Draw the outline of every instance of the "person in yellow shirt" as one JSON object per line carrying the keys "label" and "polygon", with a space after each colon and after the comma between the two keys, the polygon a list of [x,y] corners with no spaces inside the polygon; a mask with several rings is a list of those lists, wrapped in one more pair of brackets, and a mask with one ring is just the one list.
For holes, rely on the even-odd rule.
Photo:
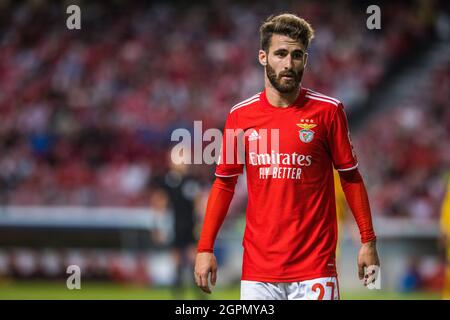
{"label": "person in yellow shirt", "polygon": [[342,189],[341,185],[338,171],[333,169],[335,189],[336,210],[338,226],[338,238],[339,238],[336,250],[336,257],[339,257],[340,253],[341,234],[342,234],[343,223],[349,209],[346,202],[345,195]]}
{"label": "person in yellow shirt", "polygon": [[335,187],[336,210],[339,225],[342,221],[348,209],[346,202],[345,195],[342,189],[340,182],[339,174],[337,170],[333,170]]}
{"label": "person in yellow shirt", "polygon": [[444,245],[446,252],[446,257],[445,274],[443,290],[443,299],[450,300],[450,171],[447,175],[447,189],[446,194],[444,198],[441,211],[440,222],[440,227],[442,242]]}

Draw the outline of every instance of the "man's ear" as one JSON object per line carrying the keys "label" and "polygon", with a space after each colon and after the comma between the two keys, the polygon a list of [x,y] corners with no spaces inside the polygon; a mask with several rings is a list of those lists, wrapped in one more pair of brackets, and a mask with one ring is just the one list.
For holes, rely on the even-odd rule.
{"label": "man's ear", "polygon": [[259,50],[259,54],[258,55],[259,61],[262,66],[266,66],[267,64],[267,55],[265,51],[263,50]]}
{"label": "man's ear", "polygon": [[304,64],[304,68],[307,66],[308,54],[309,53],[305,53],[305,59]]}

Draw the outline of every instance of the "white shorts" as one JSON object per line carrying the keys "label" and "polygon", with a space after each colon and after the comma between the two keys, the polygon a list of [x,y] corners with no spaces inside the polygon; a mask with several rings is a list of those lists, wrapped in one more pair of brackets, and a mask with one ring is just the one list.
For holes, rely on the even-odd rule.
{"label": "white shorts", "polygon": [[337,277],[323,277],[314,279],[297,282],[263,282],[244,280],[241,281],[241,286],[240,299],[243,300],[340,300],[338,282]]}

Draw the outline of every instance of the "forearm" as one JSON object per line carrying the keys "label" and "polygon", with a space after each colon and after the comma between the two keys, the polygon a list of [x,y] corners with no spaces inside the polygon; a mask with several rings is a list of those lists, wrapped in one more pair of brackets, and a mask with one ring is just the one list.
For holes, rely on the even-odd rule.
{"label": "forearm", "polygon": [[341,184],[348,204],[351,210],[359,229],[362,243],[366,243],[375,240],[376,236],[373,227],[369,202],[367,192],[362,178],[358,170],[353,170],[339,172]]}
{"label": "forearm", "polygon": [[208,199],[206,211],[202,230],[197,249],[198,252],[213,252],[215,239],[228,211],[232,198],[233,198],[235,186],[237,182],[238,176],[233,177],[227,177],[225,178],[217,177],[212,186]]}

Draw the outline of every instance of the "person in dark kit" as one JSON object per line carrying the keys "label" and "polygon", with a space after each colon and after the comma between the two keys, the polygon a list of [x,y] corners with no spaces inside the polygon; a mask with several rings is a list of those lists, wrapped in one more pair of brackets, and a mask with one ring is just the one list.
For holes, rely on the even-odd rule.
{"label": "person in dark kit", "polygon": [[[174,258],[176,265],[176,275],[173,294],[176,298],[180,298],[185,294],[184,277],[185,272],[190,272],[193,266],[196,249],[196,238],[195,234],[196,216],[195,212],[196,200],[199,194],[200,189],[200,185],[198,181],[189,171],[187,165],[181,164],[176,164],[170,160],[170,168],[164,176],[159,178],[169,197],[170,206],[172,210],[174,223],[174,235],[172,245]],[[189,286],[194,285],[194,279],[189,277],[190,281]]]}

